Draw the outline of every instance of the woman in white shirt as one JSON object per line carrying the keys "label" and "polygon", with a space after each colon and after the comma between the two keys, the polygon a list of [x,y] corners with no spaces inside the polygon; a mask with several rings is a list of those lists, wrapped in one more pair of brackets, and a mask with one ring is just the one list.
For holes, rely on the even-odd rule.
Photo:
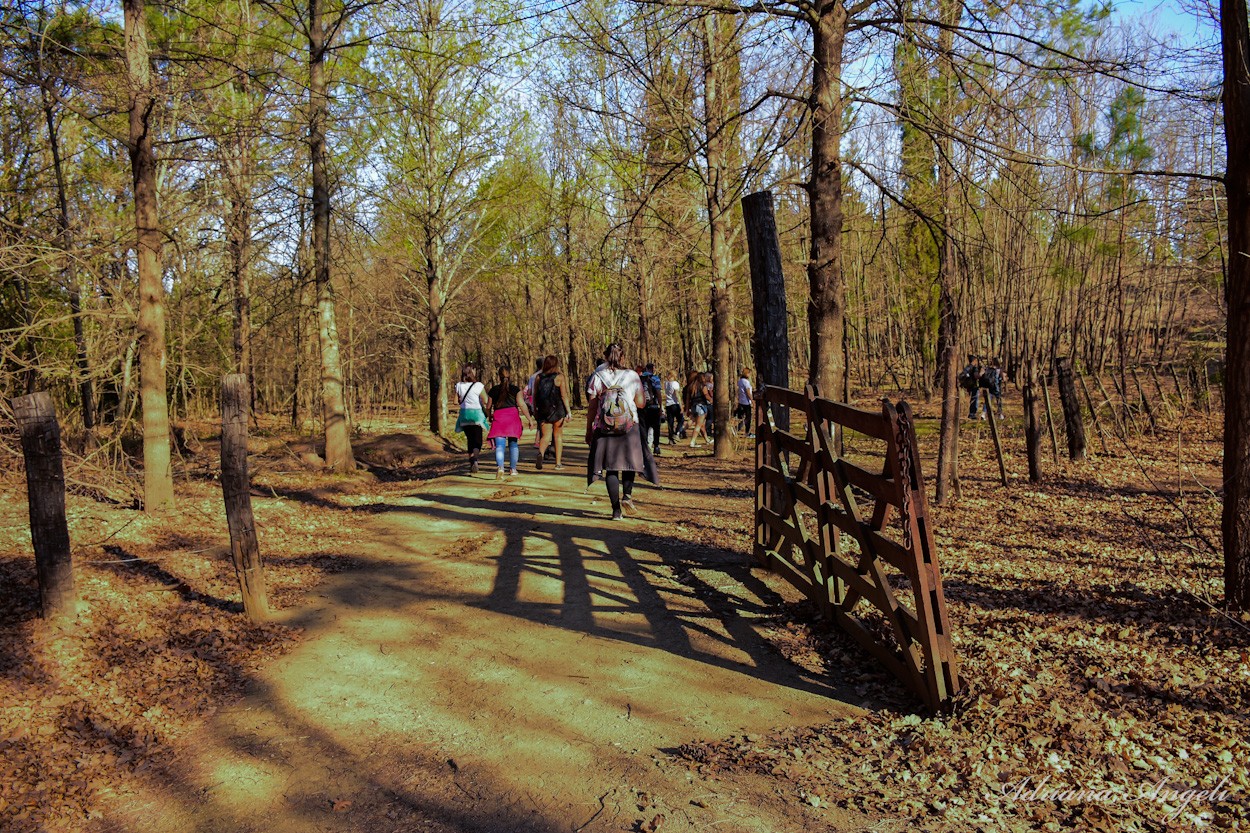
{"label": "woman in white shirt", "polygon": [[685,420],[681,400],[681,384],[676,377],[676,372],[672,372],[669,379],[665,384],[665,407],[670,445],[675,445],[676,439],[684,434],[684,426]]}
{"label": "woman in white shirt", "polygon": [[740,371],[740,377],[737,383],[737,406],[735,410],[735,417],[739,420],[740,428],[740,434],[744,436],[752,436],[753,426],[751,422],[753,391],[747,370],[743,367]]}
{"label": "woman in white shirt", "polygon": [[468,363],[461,368],[461,380],[455,387],[459,408],[455,431],[465,433],[467,443],[471,475],[478,472],[478,456],[482,447],[483,435],[484,430],[489,430],[490,424],[485,415],[482,405],[481,398],[485,391],[483,383],[479,382],[476,366]]}
{"label": "woman in white shirt", "polygon": [[658,474],[655,461],[650,449],[643,441],[638,422],[638,411],[645,403],[641,379],[635,371],[623,366],[623,350],[620,344],[613,342],[605,351],[605,363],[595,370],[587,386],[591,424],[587,479],[588,488],[602,475],[605,479],[612,508],[612,520],[622,520],[622,503],[634,510],[632,492],[636,474],[640,473],[652,483],[658,484]]}

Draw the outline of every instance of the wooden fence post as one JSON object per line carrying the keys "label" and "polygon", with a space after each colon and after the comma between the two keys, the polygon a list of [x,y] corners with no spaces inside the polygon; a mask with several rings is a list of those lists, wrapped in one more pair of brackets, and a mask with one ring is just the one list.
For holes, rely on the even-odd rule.
{"label": "wooden fence post", "polygon": [[250,498],[250,481],[247,463],[247,442],[250,399],[247,378],[244,374],[230,374],[223,378],[222,389],[221,480],[233,560],[240,586],[245,613],[250,621],[257,623],[268,619],[268,607],[261,560]]}
{"label": "wooden fence post", "polygon": [[1059,385],[1061,404],[1064,413],[1070,460],[1074,461],[1086,459],[1086,438],[1073,378],[1073,370],[1069,358],[1055,357],[1054,362]]}
{"label": "wooden fence post", "polygon": [[[744,196],[742,203],[748,250],[752,292],[754,333],[751,342],[759,390],[768,385],[783,388],[789,388],[789,354],[785,282],[775,221],[772,193],[767,190]],[[780,407],[774,410],[774,419],[778,428],[788,431],[790,425],[788,408]]]}
{"label": "wooden fence post", "polygon": [[[993,404],[987,401],[986,406],[986,411],[988,418],[991,434],[995,449],[1000,474],[1000,478],[1003,486],[1008,486],[1009,483],[1005,466],[1005,461],[1001,442],[997,424],[997,417],[995,416]],[[988,401],[989,395],[987,389],[986,395]]]}
{"label": "wooden fence post", "polygon": [[15,398],[11,403],[20,433],[26,472],[31,537],[35,558],[42,616],[46,619],[73,617],[76,610],[71,551],[66,517],[65,484],[59,428],[52,399],[48,393],[41,391]]}
{"label": "wooden fence post", "polygon": [[1042,389],[1047,421],[1048,430],[1051,443],[1053,462],[1058,466],[1059,455],[1055,425],[1047,381],[1045,374],[1039,374],[1039,380]]}

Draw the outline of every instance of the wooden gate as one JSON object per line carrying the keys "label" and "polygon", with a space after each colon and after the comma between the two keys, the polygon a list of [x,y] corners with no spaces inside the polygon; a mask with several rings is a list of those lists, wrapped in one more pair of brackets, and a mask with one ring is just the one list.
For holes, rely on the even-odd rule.
{"label": "wooden gate", "polygon": [[[910,407],[883,401],[880,414],[816,397],[810,387],[805,393],[769,386],[759,392],[756,425],[756,535],[753,553],[756,562],[782,574],[919,696],[933,712],[950,710],[958,679]],[[834,438],[855,438],[857,463],[835,452]],[[881,474],[863,467],[880,461]],[[875,448],[862,454],[858,446],[867,444]],[[871,439],[868,444],[848,431]]]}

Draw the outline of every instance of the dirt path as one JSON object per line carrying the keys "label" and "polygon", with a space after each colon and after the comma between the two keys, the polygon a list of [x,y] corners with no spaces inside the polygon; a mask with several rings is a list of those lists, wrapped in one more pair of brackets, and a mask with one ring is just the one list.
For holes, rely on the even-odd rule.
{"label": "dirt path", "polygon": [[179,751],[173,768],[134,784],[134,793],[116,796],[108,827],[118,831],[537,831],[699,830],[786,831],[863,828],[863,820],[824,806],[816,808],[745,776],[706,781],[665,752],[688,741],[825,721],[854,711],[824,682],[781,658],[754,630],[752,615],[776,598],[776,588],[746,570],[739,556],[674,541],[657,518],[678,492],[641,488],[638,518],[610,523],[602,484],[584,492],[584,446],[571,450],[566,471],[531,471],[499,484],[489,475],[453,475],[418,484],[402,497],[370,505],[372,534],[352,554],[362,566],[331,577],[302,609],[287,612],[287,621],[308,629],[302,645],[261,672],[245,700],[216,715]]}

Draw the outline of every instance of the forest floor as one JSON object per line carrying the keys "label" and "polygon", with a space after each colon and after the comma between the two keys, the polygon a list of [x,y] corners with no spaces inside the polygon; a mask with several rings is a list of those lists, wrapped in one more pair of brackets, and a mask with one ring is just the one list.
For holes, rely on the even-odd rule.
{"label": "forest floor", "polygon": [[[212,427],[187,425],[176,513],[152,519],[84,484],[85,469],[71,460],[69,509],[82,611],[73,626],[55,627],[39,621],[21,471],[13,464],[0,482],[0,824],[5,831],[475,831],[1162,830],[1196,828],[1250,830],[1250,622],[1219,613],[1218,494],[1221,449],[1218,420],[1199,415],[1081,463],[1047,464],[1044,484],[1027,483],[1018,423],[1004,426],[1011,486],[1001,486],[984,424],[964,425],[961,501],[933,511],[953,635],[966,688],[955,716],[933,720],[848,640],[827,628],[778,576],[748,568],[752,499],[750,454],[716,462],[703,450],[663,446],[663,488],[639,487],[637,516],[610,523],[602,483],[585,491],[584,444],[572,443],[567,470],[534,472],[528,448],[519,478],[468,477],[461,458],[396,415],[365,426],[355,445],[366,471],[337,477],[310,469],[312,445],[271,427],[253,433],[253,495],[275,621],[252,627],[242,617],[224,529]],[[933,451],[932,415],[922,408],[918,425],[925,451]]]}

